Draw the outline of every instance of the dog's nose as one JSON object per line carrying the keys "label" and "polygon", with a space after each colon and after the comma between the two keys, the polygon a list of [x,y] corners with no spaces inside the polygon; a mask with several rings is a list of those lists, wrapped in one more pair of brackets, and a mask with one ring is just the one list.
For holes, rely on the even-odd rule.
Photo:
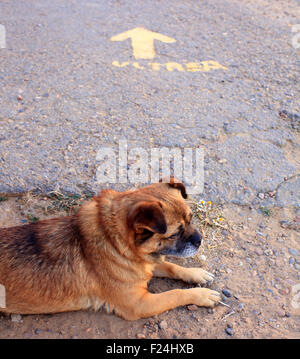
{"label": "dog's nose", "polygon": [[190,238],[190,242],[196,247],[199,247],[201,245],[202,237],[199,232],[195,230],[193,234]]}

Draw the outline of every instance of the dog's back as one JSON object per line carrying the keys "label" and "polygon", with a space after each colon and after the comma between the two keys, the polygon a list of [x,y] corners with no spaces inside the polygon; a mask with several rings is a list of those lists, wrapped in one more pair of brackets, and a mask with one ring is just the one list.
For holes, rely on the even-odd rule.
{"label": "dog's back", "polygon": [[58,301],[62,304],[62,310],[72,300],[71,296],[77,293],[84,292],[82,283],[86,283],[87,275],[82,253],[81,236],[76,223],[75,216],[63,217],[16,227],[0,229],[0,284],[4,285],[6,292],[6,303],[10,303],[8,308],[0,308],[0,311],[29,313],[50,312],[46,309],[52,306],[51,302],[55,302],[56,310]]}

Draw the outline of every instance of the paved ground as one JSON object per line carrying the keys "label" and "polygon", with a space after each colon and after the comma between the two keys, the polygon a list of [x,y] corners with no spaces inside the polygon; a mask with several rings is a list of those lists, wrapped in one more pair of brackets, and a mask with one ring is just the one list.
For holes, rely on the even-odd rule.
{"label": "paved ground", "polygon": [[[108,145],[117,148],[119,139],[126,138],[129,146],[142,146],[146,149],[159,146],[205,148],[205,198],[232,203],[290,206],[299,206],[300,180],[296,176],[299,170],[299,51],[292,47],[292,25],[297,24],[297,1],[291,1],[186,1],[144,1],[140,2],[120,1],[73,0],[65,2],[55,0],[35,1],[14,1],[2,0],[0,6],[0,23],[6,27],[6,48],[0,50],[0,125],[0,192],[21,192],[37,188],[45,192],[55,188],[64,191],[81,192],[86,189],[99,190],[95,175],[97,166],[96,153],[101,146]],[[129,39],[118,42],[110,41],[112,37],[137,27],[142,27],[177,40],[170,43],[155,40],[155,56],[151,59],[135,58]],[[205,65],[204,61],[214,61],[216,65]],[[263,194],[271,191],[272,197]]]}

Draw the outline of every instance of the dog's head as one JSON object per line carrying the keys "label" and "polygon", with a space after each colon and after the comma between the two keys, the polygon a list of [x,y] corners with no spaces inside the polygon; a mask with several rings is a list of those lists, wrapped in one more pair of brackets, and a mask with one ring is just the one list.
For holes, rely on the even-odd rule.
{"label": "dog's head", "polygon": [[131,243],[133,243],[138,253],[143,254],[155,254],[170,255],[180,257],[188,257],[196,254],[201,243],[202,238],[199,232],[191,225],[192,211],[184,201],[187,197],[184,185],[171,179],[170,183],[160,183],[151,185],[137,190],[132,193],[130,205],[127,216],[127,222]]}

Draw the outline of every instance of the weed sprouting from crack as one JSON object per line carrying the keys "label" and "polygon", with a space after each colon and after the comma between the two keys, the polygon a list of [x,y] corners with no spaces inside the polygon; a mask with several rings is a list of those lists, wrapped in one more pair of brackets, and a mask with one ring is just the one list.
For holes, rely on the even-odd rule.
{"label": "weed sprouting from crack", "polygon": [[77,194],[64,194],[57,191],[53,191],[46,194],[39,194],[32,192],[28,192],[18,197],[17,201],[18,201],[21,214],[27,218],[28,222],[34,223],[40,220],[39,216],[41,215],[52,216],[59,212],[63,212],[68,215],[74,213],[78,210],[85,200],[87,200],[94,196],[94,194],[86,191],[83,195]]}
{"label": "weed sprouting from crack", "polygon": [[40,218],[36,216],[31,214],[32,213],[28,213],[26,216],[29,222],[31,223],[35,223],[39,221],[40,219]]}
{"label": "weed sprouting from crack", "polygon": [[261,212],[264,216],[269,217],[271,214],[271,209],[268,209],[270,208],[260,206],[259,208]]}
{"label": "weed sprouting from crack", "polygon": [[90,199],[93,195],[92,193],[88,193],[84,195],[74,194],[68,194],[70,195],[59,193],[61,192],[53,191],[46,195],[46,199],[48,199],[52,200],[51,205],[47,206],[45,210],[43,211],[48,212],[54,212],[58,211],[73,212],[77,210],[85,200]]}
{"label": "weed sprouting from crack", "polygon": [[214,204],[210,201],[197,201],[193,200],[187,202],[191,207],[194,215],[193,220],[194,224],[200,231],[204,240],[200,248],[198,256],[207,251],[210,251],[222,245],[224,237],[223,231],[229,231],[229,225],[224,217],[222,213],[222,208]]}

